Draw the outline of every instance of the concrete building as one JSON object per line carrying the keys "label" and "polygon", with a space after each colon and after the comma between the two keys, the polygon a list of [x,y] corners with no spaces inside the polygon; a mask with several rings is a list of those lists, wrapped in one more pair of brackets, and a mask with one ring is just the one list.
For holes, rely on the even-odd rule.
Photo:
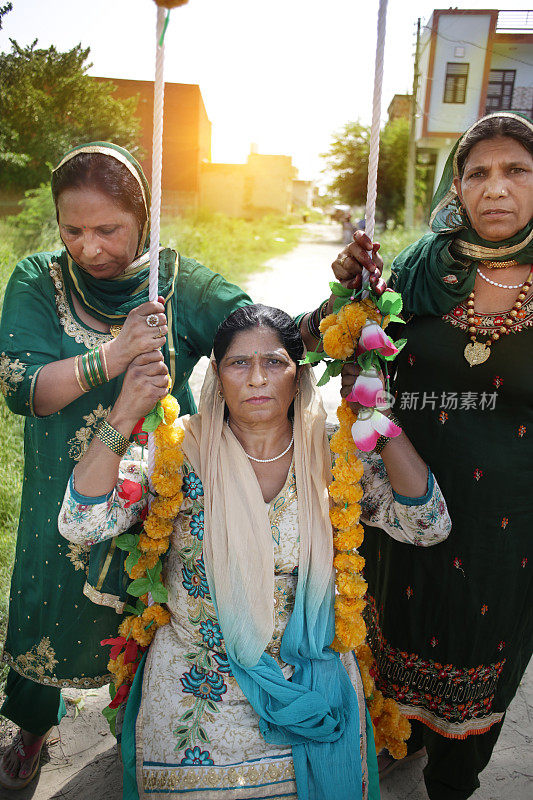
{"label": "concrete building", "polygon": [[252,151],[249,155],[245,164],[225,164],[205,162],[201,168],[200,195],[200,205],[212,211],[218,211],[229,215],[248,218],[270,213],[288,214],[292,207],[293,197],[293,186],[297,173],[290,156],[262,154],[257,153],[252,145]]}
{"label": "concrete building", "polygon": [[316,187],[313,181],[294,179],[292,183],[292,209],[297,210],[301,208],[311,208],[314,200]]}
{"label": "concrete building", "polygon": [[[164,107],[162,186],[163,211],[175,211],[186,206],[197,206],[200,192],[200,175],[202,163],[211,159],[211,124],[208,118],[199,86],[167,82],[165,86]],[[110,81],[117,87],[115,96],[122,99],[138,95],[137,115],[141,121],[141,144],[146,155],[142,162],[143,169],[150,183],[151,173],[154,81],[96,78],[100,81]]]}
{"label": "concrete building", "polygon": [[388,121],[391,122],[399,118],[403,118],[408,119],[410,114],[412,94],[395,94],[392,99],[387,109]]}
{"label": "concrete building", "polygon": [[419,46],[420,60],[419,64],[420,76],[417,100],[418,114],[416,136],[419,159],[434,168],[434,188],[438,184],[446,159],[455,140],[477,119],[487,113],[498,110],[517,110],[532,116],[533,112],[533,11],[510,11],[450,9],[434,11],[422,34]]}

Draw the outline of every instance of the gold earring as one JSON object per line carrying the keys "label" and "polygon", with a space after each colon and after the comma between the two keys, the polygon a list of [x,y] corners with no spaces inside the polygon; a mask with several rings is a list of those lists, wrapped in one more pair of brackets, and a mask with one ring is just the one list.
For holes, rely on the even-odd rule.
{"label": "gold earring", "polygon": [[223,393],[219,390],[217,392],[217,396],[221,399],[222,399],[223,401],[224,397]]}
{"label": "gold earring", "polygon": [[296,398],[299,395],[300,391],[300,387],[298,385],[295,395]]}

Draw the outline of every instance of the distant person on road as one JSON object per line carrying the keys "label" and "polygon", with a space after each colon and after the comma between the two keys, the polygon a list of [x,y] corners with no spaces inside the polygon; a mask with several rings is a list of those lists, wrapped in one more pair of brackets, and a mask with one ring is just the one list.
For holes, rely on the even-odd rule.
{"label": "distant person on road", "polygon": [[[395,364],[396,413],[409,437],[438,478],[450,510],[452,533],[442,546],[425,550],[404,548],[370,528],[364,542],[365,576],[369,584],[369,640],[379,667],[378,688],[398,701],[413,725],[407,757],[428,753],[424,780],[430,800],[467,800],[480,785],[478,776],[489,761],[508,709],[531,657],[533,646],[533,569],[531,491],[533,483],[533,121],[512,111],[491,114],[475,123],[454,145],[433,202],[429,233],[403,251],[393,262],[390,285],[403,296],[405,325],[398,325],[397,335],[408,339]],[[370,263],[369,249],[381,267],[377,246],[359,232],[335,268],[338,277],[347,281]],[[394,765],[391,759],[383,758],[382,775]],[[501,796],[513,796],[512,788],[501,786]]]}
{"label": "distant person on road", "polygon": [[353,240],[353,235],[355,231],[355,227],[351,220],[351,212],[346,212],[342,219],[342,236],[343,244],[346,245],[350,244]]}

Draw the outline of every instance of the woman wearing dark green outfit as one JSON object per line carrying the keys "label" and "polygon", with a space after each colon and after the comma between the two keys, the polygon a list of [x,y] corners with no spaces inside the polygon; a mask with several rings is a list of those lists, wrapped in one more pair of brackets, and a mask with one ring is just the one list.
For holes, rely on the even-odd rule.
{"label": "woman wearing dark green outfit", "polygon": [[[26,416],[24,481],[16,555],[11,589],[8,632],[3,659],[10,667],[2,713],[23,729],[4,757],[0,773],[0,784],[19,789],[36,771],[44,734],[65,715],[60,687],[96,687],[108,682],[106,654],[98,643],[116,630],[124,599],[122,552],[111,546],[87,548],[68,544],[57,532],[57,518],[68,477],[119,394],[124,371],[137,355],[161,346],[183,414],[196,411],[187,380],[199,358],[210,353],[214,334],[220,322],[238,307],[251,302],[244,292],[192,259],[185,258],[168,249],[160,250],[159,303],[148,303],[148,269],[149,189],[139,163],[126,151],[112,144],[96,142],[70,150],[53,172],[52,186],[64,248],[54,253],[40,253],[24,259],[15,268],[6,291],[0,333],[0,385],[10,410]],[[309,338],[308,317],[302,319],[304,338]],[[86,360],[91,348],[92,362]]]}
{"label": "woman wearing dark green outfit", "polygon": [[[533,605],[531,571],[531,487],[533,483],[533,299],[531,270],[533,257],[533,123],[518,115],[502,112],[477,122],[460,140],[452,152],[435,199],[430,233],[395,258],[390,285],[403,294],[406,325],[397,327],[408,340],[397,361],[395,410],[406,432],[437,477],[449,509],[453,529],[447,541],[433,551],[402,547],[369,528],[364,542],[365,576],[369,584],[369,639],[379,667],[379,686],[387,696],[396,698],[414,726],[408,753],[413,754],[425,746],[429,758],[423,774],[430,800],[464,800],[479,786],[478,774],[488,763],[508,708],[531,656],[533,641]],[[361,258],[358,245],[353,244],[351,258]]]}

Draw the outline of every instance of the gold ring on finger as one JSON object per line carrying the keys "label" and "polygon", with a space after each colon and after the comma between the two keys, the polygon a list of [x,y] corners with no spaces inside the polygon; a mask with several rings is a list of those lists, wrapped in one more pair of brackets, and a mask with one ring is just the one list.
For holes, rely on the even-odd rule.
{"label": "gold ring on finger", "polygon": [[165,335],[162,331],[161,327],[159,326],[158,328],[159,332],[159,336],[162,337],[166,336]]}
{"label": "gold ring on finger", "polygon": [[159,319],[157,314],[151,314],[146,317],[146,324],[150,327],[158,327],[159,325]]}
{"label": "gold ring on finger", "polygon": [[349,256],[350,255],[345,253],[338,259],[341,266],[342,267],[343,267],[346,260]]}

